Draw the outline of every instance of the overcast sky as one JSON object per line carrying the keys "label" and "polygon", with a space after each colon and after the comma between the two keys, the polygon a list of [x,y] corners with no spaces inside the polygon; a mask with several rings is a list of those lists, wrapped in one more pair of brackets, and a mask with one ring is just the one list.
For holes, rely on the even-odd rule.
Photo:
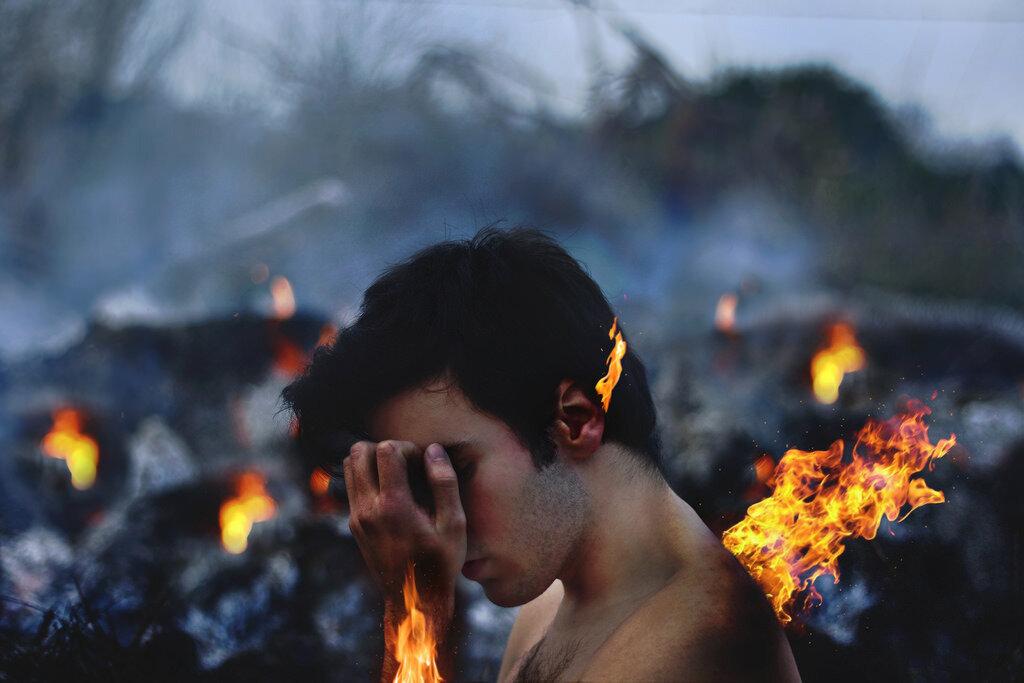
{"label": "overcast sky", "polygon": [[[624,65],[630,53],[626,42],[608,26],[616,21],[634,26],[688,78],[703,79],[720,69],[739,66],[774,67],[810,62],[827,63],[872,86],[893,107],[920,105],[929,115],[937,134],[957,140],[1009,136],[1024,150],[1024,3],[1013,0],[888,0],[863,0],[855,5],[847,0],[788,1],[732,0],[621,0],[617,4],[592,0],[597,14],[557,0],[296,0],[229,0],[203,4],[195,46],[175,66],[174,88],[187,99],[233,84],[242,89],[259,87],[259,68],[246,65],[233,48],[215,45],[225,25],[274,42],[284,39],[296,50],[308,49],[327,17],[361,17],[350,29],[369,57],[402,53],[412,34],[394,34],[396,23],[415,24],[420,40],[449,42],[477,47],[494,64],[508,64],[508,73],[542,85],[546,104],[568,115],[585,111],[588,84],[595,63],[614,69]],[[295,26],[311,34],[307,45],[296,45]],[[282,38],[290,25],[293,38]]]}

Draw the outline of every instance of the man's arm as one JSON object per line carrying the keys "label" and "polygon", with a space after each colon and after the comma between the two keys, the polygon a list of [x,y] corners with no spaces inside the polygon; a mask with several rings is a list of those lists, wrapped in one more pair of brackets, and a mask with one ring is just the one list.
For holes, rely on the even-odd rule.
{"label": "man's arm", "polygon": [[[403,587],[410,568],[415,567],[416,584],[429,630],[439,645],[443,641],[453,617],[456,580],[465,561],[466,551],[465,515],[460,501],[457,477],[443,448],[433,443],[423,452],[410,442],[384,441],[379,443],[361,442],[354,445],[343,464],[350,506],[350,529],[384,597],[385,607],[384,619],[386,651],[381,675],[383,681],[392,681],[398,668],[395,650],[397,627],[407,615]],[[435,509],[431,512],[415,502],[409,483],[409,461],[421,458]]]}

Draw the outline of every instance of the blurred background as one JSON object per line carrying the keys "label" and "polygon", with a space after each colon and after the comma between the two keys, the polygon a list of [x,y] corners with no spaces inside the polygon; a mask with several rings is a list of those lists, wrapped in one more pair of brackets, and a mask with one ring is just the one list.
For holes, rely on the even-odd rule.
{"label": "blurred background", "polygon": [[[797,618],[787,631],[804,680],[1010,680],[1024,676],[1021,479],[1024,475],[1024,88],[1024,8],[1008,0],[883,3],[639,0],[615,5],[597,0],[224,0],[220,2],[153,0],[0,0],[0,643],[0,680],[276,679],[365,680],[374,676],[382,646],[377,598],[347,527],[344,491],[293,450],[278,394],[313,352],[356,315],[362,291],[384,267],[439,239],[465,237],[496,221],[545,228],[590,268],[650,370],[661,418],[668,480],[718,534],[740,519],[787,448],[818,450],[919,398],[929,405],[933,441],[956,433],[958,444],[925,478],[948,498],[847,547],[838,582],[818,581],[823,604]],[[469,581],[460,587],[459,674],[463,680],[494,680],[515,611],[496,608]],[[816,385],[811,359],[841,343],[858,349],[831,390]]]}

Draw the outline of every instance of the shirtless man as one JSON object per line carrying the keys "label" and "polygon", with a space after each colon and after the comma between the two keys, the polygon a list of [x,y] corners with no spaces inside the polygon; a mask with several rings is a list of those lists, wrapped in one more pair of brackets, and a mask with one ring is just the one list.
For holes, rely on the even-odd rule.
{"label": "shirtless man", "polygon": [[[623,360],[623,373],[606,414],[593,386],[605,371],[613,313],[594,281],[554,241],[534,231],[487,229],[469,241],[437,244],[390,270],[367,290],[361,314],[284,394],[298,420],[302,446],[327,453],[342,433],[361,435],[342,462],[350,506],[350,528],[385,597],[385,624],[394,627],[405,616],[401,585],[412,561],[433,632],[442,644],[453,615],[457,574],[480,583],[488,599],[502,607],[522,606],[508,641],[497,680],[718,681],[799,681],[790,648],[762,592],[660,474],[656,420],[643,365],[631,349]],[[396,669],[389,634],[381,680],[392,680]],[[419,492],[409,482],[426,481],[428,490]]]}

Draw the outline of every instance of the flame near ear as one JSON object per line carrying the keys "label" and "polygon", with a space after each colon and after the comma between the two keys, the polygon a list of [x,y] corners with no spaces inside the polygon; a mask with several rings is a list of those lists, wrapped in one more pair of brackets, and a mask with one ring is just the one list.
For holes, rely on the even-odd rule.
{"label": "flame near ear", "polygon": [[609,338],[616,341],[607,360],[608,370],[607,374],[598,381],[595,388],[602,400],[602,408],[606,414],[610,404],[612,391],[618,382],[622,372],[621,361],[626,351],[626,344],[622,337],[621,331],[616,332],[617,322],[617,316],[609,332]]}

